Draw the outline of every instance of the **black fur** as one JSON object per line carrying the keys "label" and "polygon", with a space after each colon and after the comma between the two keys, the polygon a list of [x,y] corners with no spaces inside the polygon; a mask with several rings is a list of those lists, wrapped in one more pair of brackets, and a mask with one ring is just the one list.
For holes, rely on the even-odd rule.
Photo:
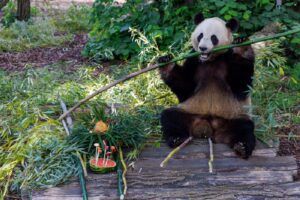
{"label": "black fur", "polygon": [[244,58],[237,54],[232,53],[232,51],[231,51],[226,54],[224,59],[228,60],[228,72],[227,81],[235,97],[239,100],[245,100],[249,95],[249,90],[252,85],[252,79],[254,72],[254,60]]}
{"label": "black fur", "polygon": [[194,23],[197,25],[203,21],[205,19],[202,13],[198,13],[194,18]]}
{"label": "black fur", "polygon": [[[170,88],[175,95],[176,95],[179,100],[179,102],[183,102],[184,101],[192,95],[196,86],[196,83],[192,78],[197,66],[194,64],[197,62],[197,58],[193,57],[195,58],[190,58],[186,60],[184,67],[182,67],[176,64],[174,64],[172,71],[166,75],[161,74],[164,81]],[[160,58],[158,60],[159,63],[163,63],[172,60],[172,56],[168,55]],[[164,67],[160,68],[163,70]]]}
{"label": "black fur", "polygon": [[235,19],[234,18],[230,19],[226,24],[226,27],[230,29],[232,32],[236,32],[237,31],[239,27],[239,22]]}
{"label": "black fur", "polygon": [[217,45],[219,41],[217,37],[215,36],[217,35],[212,35],[211,38],[211,40],[214,46],[216,46]]}
{"label": "black fur", "polygon": [[198,42],[200,42],[203,37],[203,33],[201,33],[197,38]]}
{"label": "black fur", "polygon": [[191,115],[186,113],[180,112],[180,110],[175,108],[171,108],[164,110],[161,115],[161,118],[162,130],[164,134],[164,138],[169,146],[173,148],[181,144],[184,140],[188,138],[190,134],[189,132],[190,120],[192,119]]}
{"label": "black fur", "polygon": [[255,148],[256,140],[254,133],[254,125],[253,120],[240,118],[241,119],[234,119],[229,121],[230,126],[228,134],[233,134],[232,141],[231,139],[230,145],[235,151],[238,155],[245,159],[249,158],[249,156],[251,156],[254,149]]}
{"label": "black fur", "polygon": [[[248,97],[249,93],[249,89],[252,85],[252,79],[254,72],[254,60],[244,58],[230,50],[226,53],[216,58],[213,62],[217,63],[224,62],[227,64],[228,68],[227,82],[231,89],[235,97],[239,100],[244,100]],[[197,85],[197,83],[194,76],[197,68],[205,67],[206,63],[201,63],[197,57],[193,57],[186,60],[183,66],[175,64],[173,70],[167,75],[169,76],[162,77],[164,81],[170,88],[175,94],[178,98],[180,103],[184,101],[194,94],[194,91]],[[169,60],[166,60],[166,55],[158,60],[160,63],[164,58],[165,60],[164,62],[170,61],[173,57],[167,56]]]}

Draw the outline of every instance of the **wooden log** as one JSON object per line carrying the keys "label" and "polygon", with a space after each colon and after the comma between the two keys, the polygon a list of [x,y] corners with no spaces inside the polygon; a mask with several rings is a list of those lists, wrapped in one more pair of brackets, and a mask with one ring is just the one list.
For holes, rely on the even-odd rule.
{"label": "wooden log", "polygon": [[230,172],[214,173],[210,173],[204,172],[200,170],[195,170],[191,172],[190,170],[177,171],[173,170],[164,170],[164,171],[149,173],[150,172],[144,173],[128,173],[127,177],[128,181],[128,188],[142,188],[146,189],[151,188],[184,188],[182,187],[191,188],[198,188],[210,186],[227,185],[247,185],[268,184],[285,183],[293,181],[293,174],[297,171],[283,171],[261,170],[256,171],[250,170],[239,170]]}
{"label": "wooden log", "polygon": [[[263,157],[252,157],[246,160],[239,158],[219,158],[214,161],[214,171],[219,172],[232,171],[242,169],[264,169],[278,171],[282,171],[296,170],[297,168],[294,156],[286,156],[284,157],[277,157],[273,158]],[[192,159],[186,158],[184,159],[170,159],[168,166],[164,169],[173,170],[179,170],[188,169],[190,170],[201,169],[206,173],[208,169],[208,159]],[[146,159],[142,158],[134,164],[137,171],[143,170],[144,171],[152,171],[163,170],[159,166],[161,159],[153,158],[148,158]]]}
{"label": "wooden log", "polygon": [[[196,140],[191,143],[191,144],[186,146],[182,149],[176,154],[172,157],[175,159],[194,158],[192,159],[201,158],[209,158],[209,146],[206,140]],[[157,148],[153,147],[146,147],[142,152],[140,156],[142,158],[165,158],[172,149],[167,146],[168,145],[162,144],[161,145],[161,146]],[[275,157],[276,155],[276,149],[274,148],[269,148],[265,145],[259,142],[258,143],[253,153],[254,158],[255,157]],[[228,147],[228,145],[222,144],[215,144],[214,147],[214,157],[217,158],[232,157],[236,157],[236,155],[231,148]]]}
{"label": "wooden log", "polygon": [[[224,185],[208,185],[193,187],[187,184],[182,187],[174,187],[168,188],[158,185],[155,187],[142,187],[132,186],[128,188],[127,199],[204,199],[244,199],[284,199],[300,199],[300,182],[293,182],[291,183],[264,184],[240,185],[232,185],[228,184]],[[45,191],[35,192],[31,195],[33,200],[58,200],[56,199],[73,200],[82,199],[80,192],[80,188],[79,183],[76,184],[71,184],[72,187],[61,187],[51,188]],[[106,182],[102,185],[99,180],[95,185],[88,184],[89,199],[119,199],[115,187],[107,188]],[[101,178],[100,180],[105,180]]]}
{"label": "wooden log", "polygon": [[215,186],[196,188],[174,188],[168,189],[164,188],[142,189],[128,189],[128,199],[134,200],[138,200],[143,199],[143,200],[150,199],[211,199],[215,200],[234,199],[245,199],[249,200],[268,199],[300,199],[300,183],[299,182],[295,183],[291,183],[271,185],[268,184],[251,186]]}

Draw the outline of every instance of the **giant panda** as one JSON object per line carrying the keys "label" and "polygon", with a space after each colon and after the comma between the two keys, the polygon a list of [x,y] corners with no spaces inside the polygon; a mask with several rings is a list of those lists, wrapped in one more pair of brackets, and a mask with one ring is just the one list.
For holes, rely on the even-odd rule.
{"label": "giant panda", "polygon": [[[187,58],[182,67],[174,63],[165,65],[159,69],[161,77],[164,82],[177,97],[179,101],[178,105],[164,110],[161,114],[161,123],[163,135],[167,143],[171,147],[175,147],[179,145],[190,136],[199,137],[210,137],[214,143],[224,143],[229,145],[240,157],[248,159],[255,147],[256,139],[254,133],[254,124],[248,111],[251,101],[249,89],[252,85],[252,78],[254,71],[254,65],[255,57],[251,46],[239,47],[217,53],[211,53],[212,49],[218,46],[231,44],[233,41],[233,32],[238,29],[239,23],[236,19],[232,19],[227,22],[217,17],[209,18],[205,19],[200,12],[194,19],[196,27],[191,36],[193,50],[202,53],[197,57]],[[159,58],[157,63],[163,63],[171,60],[172,56],[168,55]]]}

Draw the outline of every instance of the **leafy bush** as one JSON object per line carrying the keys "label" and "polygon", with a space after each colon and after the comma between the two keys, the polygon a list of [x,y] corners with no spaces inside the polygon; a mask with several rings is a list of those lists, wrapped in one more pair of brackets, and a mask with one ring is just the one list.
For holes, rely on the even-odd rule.
{"label": "leafy bush", "polygon": [[9,1],[6,6],[2,9],[3,13],[3,18],[2,16],[1,22],[3,25],[3,26],[7,27],[15,21],[16,15],[16,7],[13,1]]}
{"label": "leafy bush", "polygon": [[144,33],[146,37],[156,42],[162,51],[173,50],[180,50],[188,39],[193,27],[193,16],[200,11],[207,17],[218,16],[228,21],[232,17],[239,19],[241,23],[240,33],[250,35],[270,22],[279,21],[289,28],[299,22],[300,16],[294,11],[289,9],[296,6],[295,1],[285,1],[284,5],[280,8],[276,8],[274,2],[269,0],[245,1],[230,0],[226,1],[218,0],[196,1],[191,5],[180,4],[179,0],[165,1],[154,1],[152,2],[140,0],[128,0],[123,6],[118,6],[111,0],[96,0],[93,8],[92,17],[93,28],[90,34],[90,40],[85,49],[84,54],[97,60],[102,59],[113,59],[114,57],[125,59],[139,53],[140,49],[131,37],[130,28],[134,28]]}
{"label": "leafy bush", "polygon": [[252,90],[253,95],[252,96],[255,114],[254,118],[256,121],[256,134],[262,141],[268,142],[272,139],[274,139],[275,130],[279,127],[289,126],[298,122],[299,122],[300,116],[295,112],[299,103],[300,93],[299,94],[300,86],[299,82],[300,78],[300,71],[298,67],[287,67],[287,59],[284,55],[284,50],[281,46],[282,41],[278,40],[268,45],[259,51],[256,58],[256,68],[254,86]]}

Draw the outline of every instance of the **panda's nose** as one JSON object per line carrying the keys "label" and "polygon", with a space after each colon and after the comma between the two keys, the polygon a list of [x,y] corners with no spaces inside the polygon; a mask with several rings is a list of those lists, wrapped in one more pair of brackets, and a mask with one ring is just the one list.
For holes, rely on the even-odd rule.
{"label": "panda's nose", "polygon": [[207,47],[201,47],[200,45],[199,49],[203,52],[207,50]]}

